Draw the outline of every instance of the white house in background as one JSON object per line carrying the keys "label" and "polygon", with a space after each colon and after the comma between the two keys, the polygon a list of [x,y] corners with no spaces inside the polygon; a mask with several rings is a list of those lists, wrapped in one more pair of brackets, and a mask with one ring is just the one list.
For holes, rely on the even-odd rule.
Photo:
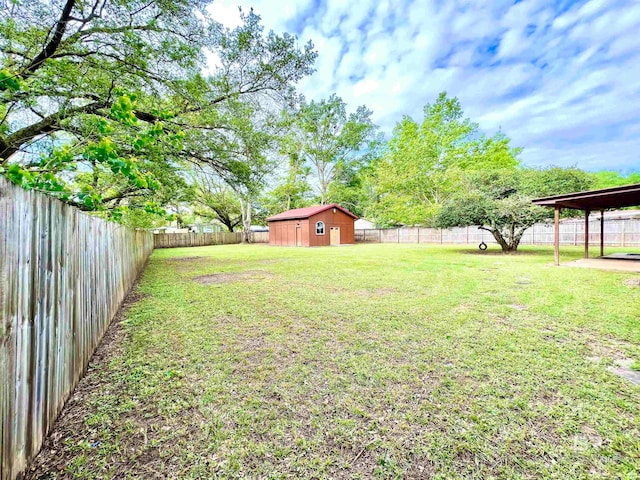
{"label": "white house in background", "polygon": [[162,226],[164,227],[160,227],[153,229],[153,233],[156,234],[161,234],[168,233],[166,234],[183,233],[189,233],[189,228],[178,228],[174,226]]}
{"label": "white house in background", "polygon": [[211,223],[207,224],[192,224],[188,226],[190,232],[195,233],[210,233],[223,232],[226,230],[221,224],[215,223]]}
{"label": "white house in background", "polygon": [[185,228],[178,228],[172,225],[155,228],[152,233],[209,233],[222,232],[225,230],[222,225],[217,224],[213,223],[211,224],[193,224],[189,225]]}
{"label": "white house in background", "polygon": [[356,230],[361,229],[371,229],[375,228],[374,224],[366,219],[360,218],[354,222],[354,227]]}

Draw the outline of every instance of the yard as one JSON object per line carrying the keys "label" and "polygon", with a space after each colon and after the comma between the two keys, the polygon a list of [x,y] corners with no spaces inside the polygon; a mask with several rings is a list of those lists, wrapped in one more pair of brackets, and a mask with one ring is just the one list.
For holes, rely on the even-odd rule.
{"label": "yard", "polygon": [[[542,478],[637,478],[640,474],[640,387],[610,371],[621,364],[640,369],[640,289],[632,280],[638,275],[552,267],[552,249],[524,249],[520,255],[479,254],[471,248],[382,244],[337,248],[299,249],[255,245],[156,250],[119,323],[112,327],[28,476],[34,478],[68,475],[84,478],[140,477],[151,478]],[[579,257],[581,251],[564,248],[564,258]]]}

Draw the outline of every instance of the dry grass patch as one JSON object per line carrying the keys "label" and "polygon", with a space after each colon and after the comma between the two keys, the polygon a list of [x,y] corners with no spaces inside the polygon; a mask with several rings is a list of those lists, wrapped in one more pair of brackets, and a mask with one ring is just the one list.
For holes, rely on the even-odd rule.
{"label": "dry grass patch", "polygon": [[235,282],[244,282],[264,279],[273,276],[270,272],[257,270],[249,270],[240,272],[219,273],[197,276],[192,279],[196,282],[204,285]]}
{"label": "dry grass patch", "polygon": [[625,286],[630,287],[640,287],[640,277],[637,277],[633,278],[629,278],[624,280],[623,282]]}

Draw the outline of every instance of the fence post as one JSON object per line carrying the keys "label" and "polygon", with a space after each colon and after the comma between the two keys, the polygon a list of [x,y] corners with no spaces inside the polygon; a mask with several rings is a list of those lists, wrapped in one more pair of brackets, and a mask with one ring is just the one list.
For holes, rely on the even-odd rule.
{"label": "fence post", "polygon": [[621,228],[621,246],[624,247],[625,247],[625,229],[626,221],[623,220],[621,223],[622,223]]}

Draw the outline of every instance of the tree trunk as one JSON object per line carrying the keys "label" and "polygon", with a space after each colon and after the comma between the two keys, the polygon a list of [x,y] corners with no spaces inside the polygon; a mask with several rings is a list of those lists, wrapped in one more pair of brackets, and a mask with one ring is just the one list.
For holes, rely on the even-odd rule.
{"label": "tree trunk", "polygon": [[320,182],[320,183],[321,205],[325,205],[327,203],[328,191],[328,187],[323,178]]}
{"label": "tree trunk", "polygon": [[503,235],[503,233],[496,225],[491,227],[479,227],[480,229],[488,231],[492,234],[497,243],[501,246],[503,253],[516,253],[521,239],[521,235],[515,235],[514,226],[509,227],[509,231],[507,235]]}
{"label": "tree trunk", "polygon": [[223,215],[218,214],[217,217],[220,222],[227,228],[229,232],[234,232],[234,229],[238,222],[234,222],[230,217]]}
{"label": "tree trunk", "polygon": [[205,211],[201,213],[198,211],[195,212],[196,214],[204,217],[209,220],[216,220],[220,222],[230,232],[234,232],[235,228],[241,223],[241,216],[237,217],[233,217],[226,212],[223,208],[216,208],[215,206],[211,206],[204,202],[198,202],[203,205],[212,212]]}
{"label": "tree trunk", "polygon": [[326,165],[321,161],[317,161],[316,164],[318,178],[319,182],[319,186],[321,201],[321,205],[325,205],[327,201],[328,193],[328,188],[329,182],[328,175],[326,171]]}
{"label": "tree trunk", "polygon": [[251,239],[251,213],[252,208],[250,196],[246,199],[240,198],[240,203],[241,207],[243,230],[242,243],[250,243]]}

